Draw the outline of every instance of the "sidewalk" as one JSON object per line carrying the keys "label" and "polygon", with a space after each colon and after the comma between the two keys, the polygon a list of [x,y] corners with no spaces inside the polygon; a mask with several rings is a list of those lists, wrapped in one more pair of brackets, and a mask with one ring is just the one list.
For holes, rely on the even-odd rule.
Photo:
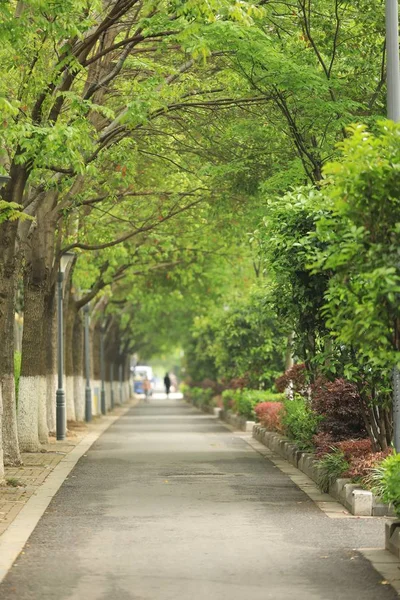
{"label": "sidewalk", "polygon": [[267,457],[262,456],[243,439],[214,419],[179,401],[155,398],[123,414],[83,455],[44,513],[24,549],[0,586],[1,600],[114,600],[172,600],[290,600],[395,600],[399,596],[357,549],[383,546],[382,519],[329,518],[293,480]]}
{"label": "sidewalk", "polygon": [[[49,437],[49,443],[43,446],[41,452],[33,453],[22,453],[23,465],[18,467],[5,467],[5,477],[8,485],[0,487],[0,539],[28,501],[38,490],[59,463],[86,438],[89,433],[103,430],[104,419],[100,417],[94,417],[90,424],[69,423],[67,439],[62,442],[56,441],[55,437]],[[108,415],[118,416],[126,412],[127,406],[118,406]]]}

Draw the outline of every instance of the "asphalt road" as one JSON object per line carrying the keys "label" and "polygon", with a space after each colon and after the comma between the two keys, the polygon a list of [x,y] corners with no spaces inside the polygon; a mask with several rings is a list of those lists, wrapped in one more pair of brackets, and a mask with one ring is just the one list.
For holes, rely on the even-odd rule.
{"label": "asphalt road", "polygon": [[381,583],[382,578],[354,548],[382,546],[383,522],[379,519],[330,519],[284,474],[223,426],[180,401],[153,400],[148,404],[133,409],[113,425],[78,463],[51,503],[17,562],[0,587],[0,600],[369,600],[391,600],[398,597],[392,588]]}

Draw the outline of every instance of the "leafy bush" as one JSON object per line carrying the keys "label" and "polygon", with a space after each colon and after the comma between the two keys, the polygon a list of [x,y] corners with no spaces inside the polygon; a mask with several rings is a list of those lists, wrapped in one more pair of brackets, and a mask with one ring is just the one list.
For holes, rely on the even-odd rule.
{"label": "leafy bush", "polygon": [[257,404],[259,404],[261,400],[259,391],[249,390],[242,390],[235,399],[234,409],[236,413],[249,419],[255,419],[255,414],[254,410]]}
{"label": "leafy bush", "polygon": [[248,389],[242,389],[238,388],[223,391],[222,395],[224,410],[231,410],[240,415],[252,420],[256,418],[255,407],[261,403],[268,402],[282,401],[286,398],[284,394],[278,394],[268,391]]}
{"label": "leafy bush", "polygon": [[318,427],[322,417],[314,412],[311,408],[307,400],[301,396],[297,396],[292,400],[285,400],[284,405],[284,409],[281,420],[286,434],[289,438],[295,441],[300,450],[309,450],[313,449],[313,437],[316,435]]}
{"label": "leafy bush", "polygon": [[388,456],[377,466],[373,468],[369,479],[373,485],[372,486],[374,493],[380,497],[384,502],[392,504],[396,513],[396,515],[400,517],[400,454],[395,453],[389,456]]}
{"label": "leafy bush", "polygon": [[346,458],[344,452],[336,448],[334,448],[331,453],[326,454],[318,463],[319,475],[320,473],[319,484],[324,493],[329,491],[329,487],[335,480],[343,475],[349,468],[349,463]]}
{"label": "leafy bush", "polygon": [[351,461],[357,458],[362,458],[367,456],[372,453],[372,444],[370,439],[362,439],[360,440],[346,440],[336,443],[335,447],[344,453],[346,459]]}
{"label": "leafy bush", "polygon": [[216,381],[208,378],[207,378],[198,383],[197,387],[199,387],[203,389],[211,389],[214,395],[216,395],[221,394],[221,393],[227,386],[222,383]]}
{"label": "leafy bush", "polygon": [[281,422],[281,418],[282,412],[284,408],[283,402],[270,402],[262,402],[257,405],[254,410],[257,418],[260,422],[262,426],[271,431],[276,431],[280,433],[284,430]]}
{"label": "leafy bush", "polygon": [[356,458],[365,457],[373,452],[371,440],[369,439],[355,439],[343,440],[339,442],[334,442],[332,436],[326,433],[319,433],[312,439],[316,450],[316,455],[320,457],[332,452],[336,449],[338,449],[344,452],[346,459],[351,461]]}
{"label": "leafy bush", "polygon": [[282,401],[285,397],[284,395],[266,391],[248,389],[244,389],[236,395],[233,408],[237,414],[244,416],[248,419],[256,419],[256,414],[255,410],[258,405],[266,401]]}
{"label": "leafy bush", "polygon": [[19,383],[21,368],[21,362],[22,356],[21,352],[15,352],[14,355],[14,366],[15,386],[16,402],[18,401],[18,397]]}
{"label": "leafy bush", "polygon": [[203,389],[199,387],[188,387],[185,392],[185,397],[196,406],[200,408],[207,406],[212,406],[213,391],[209,388]]}
{"label": "leafy bush", "polygon": [[235,406],[235,402],[236,398],[240,393],[241,389],[227,389],[222,392],[222,394],[223,406],[224,410],[233,410]]}
{"label": "leafy bush", "polygon": [[281,376],[275,380],[275,385],[278,392],[283,393],[290,387],[292,388],[294,394],[307,395],[307,379],[306,377],[307,373],[305,364],[301,363],[302,364],[295,364],[289,369]]}
{"label": "leafy bush", "polygon": [[362,456],[356,457],[350,462],[350,466],[348,470],[343,476],[350,478],[356,482],[362,482],[367,488],[371,489],[374,485],[373,481],[370,480],[371,474],[374,468],[378,466],[385,458],[392,454],[392,449],[388,449],[380,452],[372,452],[369,454]]}
{"label": "leafy bush", "polygon": [[355,385],[343,379],[337,379],[332,382],[320,378],[311,386],[311,407],[318,414],[324,416],[320,424],[319,430],[330,435],[333,441],[338,441],[356,437],[362,437],[367,435],[361,409],[361,399],[359,394]]}

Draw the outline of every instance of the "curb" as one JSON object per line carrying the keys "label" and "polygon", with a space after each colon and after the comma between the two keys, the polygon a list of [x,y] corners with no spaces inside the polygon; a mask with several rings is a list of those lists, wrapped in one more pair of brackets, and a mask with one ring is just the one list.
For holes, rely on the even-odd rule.
{"label": "curb", "polygon": [[137,405],[138,401],[134,401],[128,406],[124,407],[117,416],[103,416],[103,422],[95,425],[96,430],[88,433],[75,448],[68,453],[56,466],[33,496],[31,496],[19,513],[0,538],[0,584],[5,577],[22,550],[51,501],[79,460],[109,427],[122,417],[132,408]]}
{"label": "curb", "polygon": [[[355,516],[364,517],[386,517],[394,516],[392,508],[388,505],[382,503],[369,491],[365,490],[358,484],[352,483],[350,479],[339,478],[332,483],[329,487],[329,494],[345,507],[349,512]],[[280,456],[298,469],[319,485],[321,474],[318,466],[319,461],[313,454],[301,451],[299,451],[295,444],[286,438],[279,434],[265,429],[258,424],[253,427],[253,437],[262,444]]]}

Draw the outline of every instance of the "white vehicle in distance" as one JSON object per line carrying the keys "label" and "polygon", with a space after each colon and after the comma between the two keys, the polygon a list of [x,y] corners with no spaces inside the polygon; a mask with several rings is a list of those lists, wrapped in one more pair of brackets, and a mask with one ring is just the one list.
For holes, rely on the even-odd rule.
{"label": "white vehicle in distance", "polygon": [[138,394],[144,394],[143,382],[146,377],[150,381],[151,385],[151,394],[154,388],[154,376],[152,367],[148,366],[141,365],[137,365],[134,369],[133,375],[134,379],[134,392]]}

